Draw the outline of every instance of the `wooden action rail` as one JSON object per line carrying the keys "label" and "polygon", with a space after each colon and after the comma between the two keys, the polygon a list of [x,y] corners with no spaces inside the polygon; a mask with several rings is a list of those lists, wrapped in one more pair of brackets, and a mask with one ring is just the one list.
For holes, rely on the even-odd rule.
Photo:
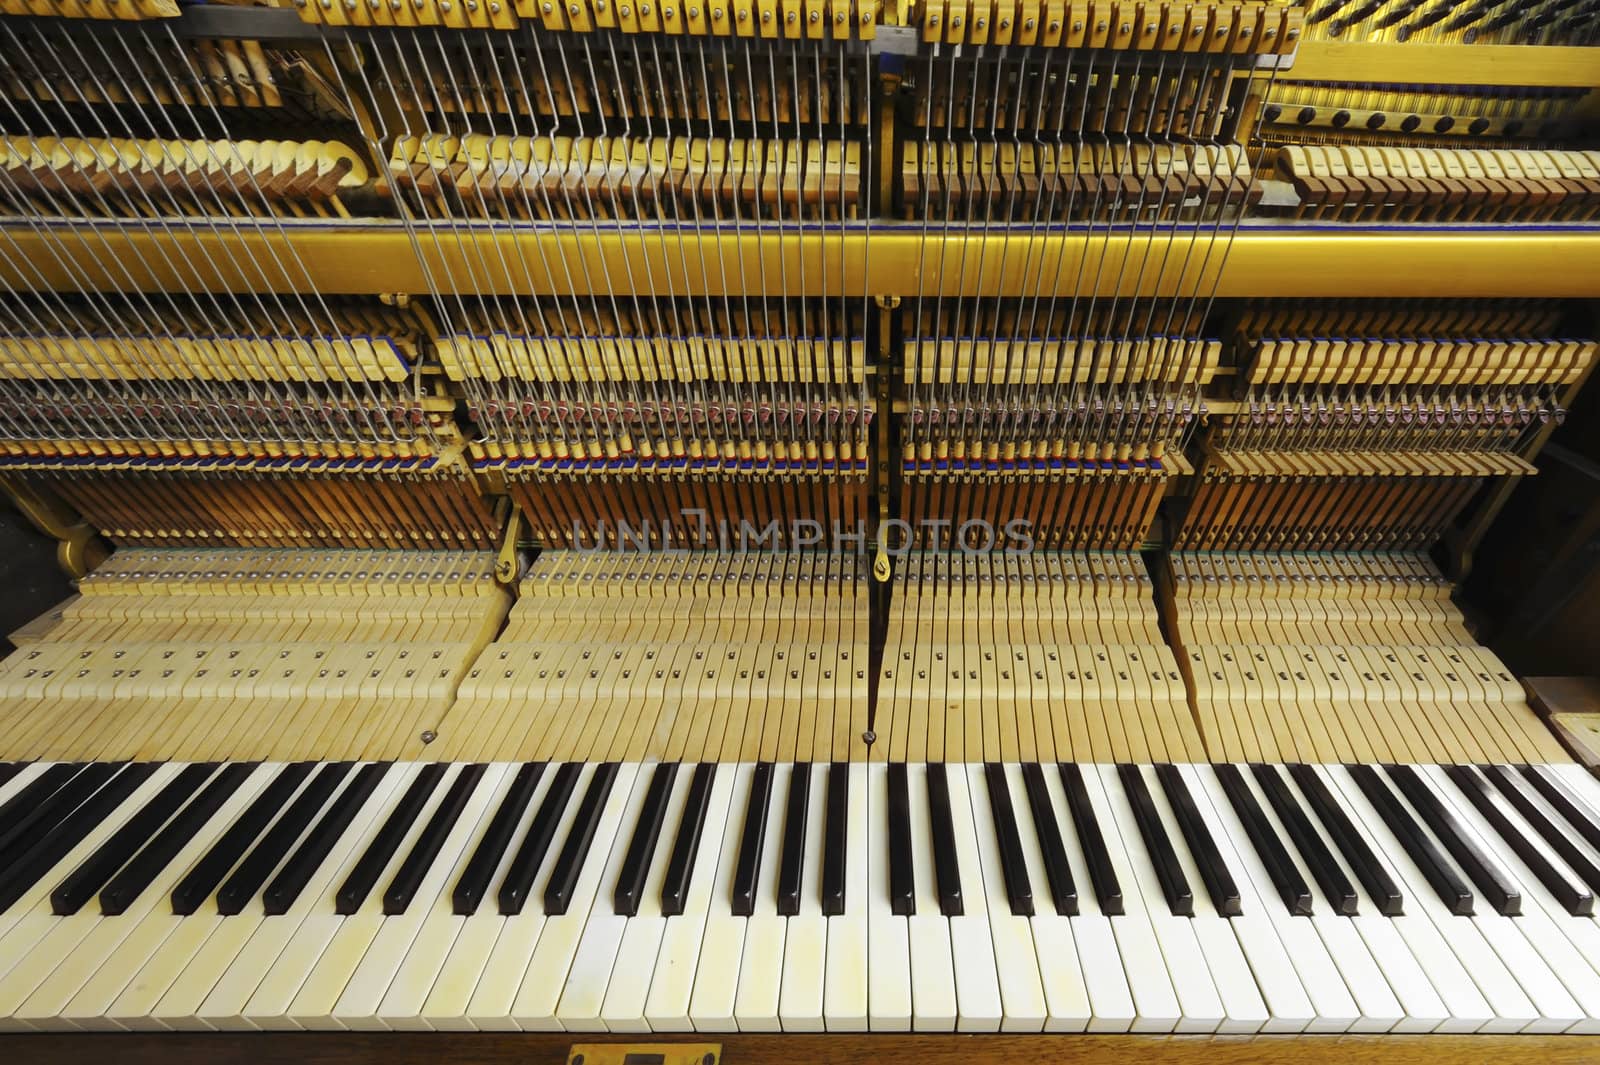
{"label": "wooden action rail", "polygon": [[868,711],[868,639],[866,578],[860,555],[831,553],[694,554],[546,551],[522,583],[505,629],[465,674],[455,706],[442,722],[427,756],[455,760],[551,759],[566,761],[858,761],[864,759]]}
{"label": "wooden action rail", "polygon": [[0,5],[0,15],[57,17],[73,19],[132,20],[173,18],[179,15],[180,7],[176,0],[5,0]]}
{"label": "wooden action rail", "polygon": [[1274,3],[1245,2],[1146,4],[1114,0],[1036,3],[1032,0],[976,0],[922,0],[912,17],[924,41],[951,44],[1037,45],[1046,47],[1119,49],[1243,55],[1291,53],[1301,35],[1302,11]]}
{"label": "wooden action rail", "polygon": [[1187,678],[1207,758],[1217,761],[1544,763],[1570,760],[1524,699],[1521,686],[1491,652],[1472,641],[1449,597],[1450,588],[1424,556],[1366,553],[1314,554],[1173,553],[1171,631]]}
{"label": "wooden action rail", "polygon": [[426,757],[428,735],[445,716],[465,671],[499,628],[509,602],[493,579],[494,559],[490,552],[404,551],[134,551],[122,551],[82,584],[82,594],[44,636],[0,663],[0,702],[8,708],[7,758],[67,760],[208,760],[381,759]]}
{"label": "wooden action rail", "polygon": [[1328,384],[1382,387],[1396,385],[1437,385],[1448,388],[1518,385],[1567,385],[1580,381],[1595,358],[1597,346],[1593,340],[1567,339],[1542,340],[1445,338],[1369,339],[1365,338],[1281,337],[1256,340],[1244,378],[1250,385],[1268,385],[1289,381],[1304,384]]}
{"label": "wooden action rail", "polygon": [[1189,712],[1181,672],[1160,634],[1148,572],[1137,554],[1094,551],[1072,554],[910,554],[897,562],[877,692],[872,760],[972,762],[1126,762],[1203,760],[1203,748]]}

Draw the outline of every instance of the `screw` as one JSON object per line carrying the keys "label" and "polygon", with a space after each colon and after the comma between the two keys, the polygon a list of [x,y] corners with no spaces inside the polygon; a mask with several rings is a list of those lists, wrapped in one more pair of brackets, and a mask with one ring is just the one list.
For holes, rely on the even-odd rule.
{"label": "screw", "polygon": [[714,1065],[715,1061],[715,1054],[707,1052],[702,1059],[702,1065]]}
{"label": "screw", "polygon": [[864,743],[870,744],[876,741],[876,737],[875,732],[869,729],[862,733],[862,739]]}
{"label": "screw", "polygon": [[571,1061],[571,1065],[584,1065],[584,1055],[580,1053],[574,1055]]}
{"label": "screw", "polygon": [[424,730],[420,735],[420,740],[425,744],[431,744],[437,737],[437,732],[431,730]]}

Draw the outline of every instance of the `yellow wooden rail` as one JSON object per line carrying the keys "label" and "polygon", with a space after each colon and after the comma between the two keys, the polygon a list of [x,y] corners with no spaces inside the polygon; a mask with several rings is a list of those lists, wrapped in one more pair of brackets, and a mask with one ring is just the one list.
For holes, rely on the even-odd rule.
{"label": "yellow wooden rail", "polygon": [[24,226],[6,227],[1,237],[0,279],[16,289],[43,285],[69,292],[83,284],[98,290],[316,292],[327,294],[426,294],[435,287],[465,294],[584,294],[607,291],[691,295],[1022,295],[1081,292],[1152,295],[1212,291],[1222,297],[1600,296],[1600,228],[1327,228],[1246,225],[1233,237],[1185,231],[1172,235],[1062,232],[1030,238],[940,226],[923,235],[917,225],[874,224],[869,236],[862,231],[755,236],[632,229],[601,231],[502,230],[468,238],[414,239],[394,225],[334,225],[285,229],[155,231],[136,226],[102,228],[88,240],[70,229],[58,242]]}
{"label": "yellow wooden rail", "polygon": [[1600,59],[1590,47],[1400,43],[1350,43],[1326,40],[1306,40],[1298,48],[1292,68],[1279,76],[1290,80],[1425,85],[1593,88],[1600,85]]}

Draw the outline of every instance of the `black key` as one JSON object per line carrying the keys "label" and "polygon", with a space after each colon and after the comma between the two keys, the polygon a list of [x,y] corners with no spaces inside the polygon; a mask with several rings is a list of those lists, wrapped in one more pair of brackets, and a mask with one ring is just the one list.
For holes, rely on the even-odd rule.
{"label": "black key", "polygon": [[1077,915],[1079,911],[1078,898],[1069,862],[1041,766],[1031,762],[1022,764],[1021,771],[1035,829],[1040,845],[1054,906],[1058,915],[1064,916]]}
{"label": "black key", "polygon": [[316,772],[290,805],[259,840],[217,893],[217,907],[220,914],[226,916],[239,914],[281,862],[291,847],[322,809],[353,766],[350,762],[326,763]]}
{"label": "black key", "polygon": [[6,865],[0,868],[0,912],[7,910],[71,851],[94,827],[112,814],[155,769],[155,763],[136,763],[119,768],[106,783],[54,824]]}
{"label": "black key", "polygon": [[446,763],[435,762],[424,765],[415,775],[400,799],[339,888],[335,897],[335,912],[341,915],[351,915],[357,913],[374,887],[378,878],[391,861],[448,767]]}
{"label": "black key", "polygon": [[1123,915],[1125,911],[1119,882],[1078,766],[1071,763],[1059,763],[1058,768],[1068,805],[1085,859],[1100,911],[1107,916]]}
{"label": "black key", "polygon": [[1470,916],[1473,911],[1473,896],[1467,884],[1447,861],[1437,847],[1372,767],[1363,765],[1348,765],[1347,771],[1432,887],[1450,913],[1459,916]]}
{"label": "black key", "polygon": [[1224,917],[1239,916],[1243,911],[1237,887],[1208,827],[1199,812],[1185,781],[1175,765],[1158,763],[1155,767],[1156,776],[1166,795],[1217,912]]}
{"label": "black key", "polygon": [[544,898],[546,914],[564,915],[570,903],[572,894],[595,835],[606,801],[614,784],[619,767],[617,763],[607,762],[596,767],[565,842],[547,884]]}
{"label": "black key", "polygon": [[488,889],[489,883],[532,797],[545,766],[543,762],[528,762],[521,765],[512,783],[456,885],[452,897],[453,914],[466,916],[474,914]]}
{"label": "black key", "polygon": [[0,837],[0,870],[14,861],[116,775],[125,763],[88,763],[69,776],[61,785],[28,810],[21,811],[4,837]]}
{"label": "black key", "polygon": [[821,885],[821,909],[824,916],[837,916],[845,913],[848,839],[849,772],[847,763],[834,762],[830,765],[827,779],[826,814]]}
{"label": "black key", "polygon": [[383,912],[387,915],[400,915],[406,911],[416,892],[488,767],[480,762],[461,767],[447,792],[417,838],[411,850],[392,879],[383,897]]}
{"label": "black key", "polygon": [[687,896],[695,868],[695,862],[706,819],[717,767],[715,763],[705,762],[697,765],[691,781],[678,831],[662,886],[661,910],[664,916],[678,916],[684,912]]}
{"label": "black key", "polygon": [[1358,897],[1353,885],[1306,815],[1275,766],[1258,763],[1252,768],[1257,781],[1335,913],[1345,916],[1354,916],[1358,911]]}
{"label": "black key", "polygon": [[1246,781],[1236,765],[1223,763],[1213,767],[1218,779],[1285,906],[1295,915],[1309,916],[1312,912],[1312,899],[1310,890],[1252,794]]}
{"label": "black key", "polygon": [[1289,767],[1289,771],[1344,857],[1383,915],[1396,916],[1403,914],[1403,896],[1390,875],[1315,769],[1308,765],[1294,764]]}
{"label": "black key", "polygon": [[30,815],[36,810],[53,794],[87,767],[86,763],[56,763],[43,770],[31,781],[18,790],[0,809],[0,848],[4,848],[7,842],[13,837],[15,828],[21,819]]}
{"label": "black key", "polygon": [[1130,764],[1118,764],[1117,773],[1134,815],[1136,823],[1170,910],[1174,916],[1194,917],[1192,889],[1182,868],[1173,844],[1164,827],[1138,766]]}
{"label": "black key", "polygon": [[250,762],[228,763],[209,781],[204,789],[191,801],[113,877],[98,895],[102,914],[112,916],[122,914],[229,799],[255,769],[258,763]]}
{"label": "black key", "polygon": [[6,783],[20,772],[28,763],[24,762],[10,762],[6,763],[0,763],[0,787],[3,787]]}
{"label": "black key", "polygon": [[1430,789],[1428,785],[1410,765],[1391,765],[1386,768],[1389,775],[1456,862],[1488,900],[1497,912],[1505,916],[1515,916],[1521,913],[1520,892],[1474,841],[1470,840],[1456,818]]}
{"label": "black key", "polygon": [[774,764],[762,762],[755,766],[743,827],[732,892],[731,909],[734,915],[747,917],[753,915],[773,784]]}
{"label": "black key", "polygon": [[1589,889],[1591,893],[1600,894],[1600,867],[1582,850],[1577,846],[1569,834],[1547,816],[1528,792],[1526,783],[1507,768],[1499,766],[1486,766],[1483,771],[1518,811],[1524,821],[1536,831]]}
{"label": "black key", "polygon": [[940,898],[941,915],[949,917],[964,915],[964,905],[945,766],[941,763],[929,763],[926,768],[930,818],[936,877]]}
{"label": "black key", "polygon": [[216,763],[187,765],[67,877],[51,894],[52,913],[65,916],[78,912],[172,816],[216,769]]}
{"label": "black key", "polygon": [[809,803],[811,763],[795,763],[792,769],[786,803],[784,833],[780,859],[777,898],[777,913],[784,916],[797,916],[800,908]]}
{"label": "black key", "polygon": [[281,915],[288,911],[349,825],[368,800],[376,787],[391,766],[390,762],[368,763],[358,771],[302,841],[277,875],[269,884],[263,895],[264,912],[269,915]]}
{"label": "black key", "polygon": [[521,912],[529,898],[533,883],[549,849],[560,820],[574,790],[581,767],[579,763],[569,762],[558,766],[525,837],[508,869],[497,896],[498,911],[503,915],[514,915]]}
{"label": "black key", "polygon": [[232,825],[222,835],[195,866],[174,889],[171,899],[174,914],[184,916],[193,914],[218,886],[246,850],[262,832],[314,767],[312,762],[297,762],[284,766]]}
{"label": "black key", "polygon": [[678,766],[676,762],[663,762],[655,765],[644,799],[640,815],[627,849],[615,888],[613,901],[615,914],[632,917],[636,915],[644,889],[644,885],[664,821],[668,802]]}
{"label": "black key", "polygon": [[1600,821],[1589,807],[1555,774],[1546,766],[1522,766],[1523,775],[1558,813],[1593,847],[1600,849]]}
{"label": "black key", "polygon": [[[1589,916],[1593,914],[1594,896],[1582,884],[1554,866],[1538,847],[1534,846],[1507,814],[1490,799],[1487,785],[1469,766],[1451,765],[1443,768],[1461,792],[1565,910],[1573,916]],[[1498,767],[1490,766],[1484,771],[1492,775]],[[1543,815],[1534,807],[1533,815],[1543,820]],[[1518,794],[1526,802],[1527,796]]]}
{"label": "black key", "polygon": [[890,762],[887,767],[888,870],[892,914],[900,916],[914,915],[916,911],[914,877],[909,809],[907,767],[904,762]]}
{"label": "black key", "polygon": [[1021,916],[1033,916],[1035,911],[1031,888],[1003,765],[991,762],[984,765],[986,788],[989,798],[1002,872],[1012,913]]}

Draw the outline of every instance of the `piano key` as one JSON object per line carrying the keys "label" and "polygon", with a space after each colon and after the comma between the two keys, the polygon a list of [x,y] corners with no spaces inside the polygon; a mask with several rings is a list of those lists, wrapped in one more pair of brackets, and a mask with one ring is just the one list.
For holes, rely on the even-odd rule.
{"label": "piano key", "polygon": [[28,809],[20,810],[5,834],[0,837],[0,868],[14,863],[31,847],[52,830],[124,768],[125,763],[92,763],[74,769],[57,788],[41,797]]}
{"label": "piano key", "polygon": [[[727,798],[726,822],[706,905],[704,929],[695,958],[693,988],[687,988],[689,1023],[696,1031],[732,1030],[748,917],[737,913],[734,906],[736,892],[735,882],[744,863],[752,809],[765,811],[762,801],[751,802],[759,766],[741,762],[734,768],[733,785]],[[663,985],[662,998],[668,994],[668,987]],[[753,883],[756,870],[752,868],[750,878]],[[652,1000],[657,998],[653,981]]]}
{"label": "piano key", "polygon": [[676,762],[663,762],[656,765],[652,771],[638,819],[634,822],[631,835],[615,885],[612,899],[614,912],[627,918],[637,914],[646,876],[651,869],[678,766]]}
{"label": "piano key", "polygon": [[916,888],[913,868],[908,771],[906,762],[873,763],[867,767],[868,851],[867,956],[870,965],[867,1027],[874,1031],[909,1031],[912,1023],[912,986],[908,916],[916,914]]}
{"label": "piano key", "polygon": [[878,865],[884,866],[890,910],[895,916],[910,916],[916,913],[915,883],[912,859],[911,828],[906,763],[894,762],[884,767],[881,799],[875,806],[874,817],[880,810],[885,820],[886,851],[875,851]]}
{"label": "piano key", "polygon": [[1498,913],[1508,917],[1520,913],[1520,896],[1516,888],[1492,862],[1463,834],[1446,807],[1410,765],[1389,765],[1387,774],[1398,786],[1412,807],[1428,825],[1436,838]]}
{"label": "piano key", "polygon": [[461,766],[443,800],[428,821],[404,862],[391,880],[384,894],[383,909],[386,915],[392,916],[405,914],[424,877],[430,874],[445,840],[450,837],[484,775],[486,766],[480,763]]}
{"label": "piano key", "polygon": [[826,818],[822,848],[821,909],[825,918],[844,914],[847,898],[846,887],[849,851],[847,841],[850,795],[850,780],[849,767],[846,763],[836,762],[828,766],[826,777],[827,793],[825,810]]}
{"label": "piano key", "polygon": [[[84,798],[40,836],[17,848],[9,858],[9,864],[0,868],[0,912],[8,910],[26,896],[29,890],[98,826],[106,821],[157,769],[155,763],[135,763],[120,767],[103,785]],[[71,782],[61,790],[73,787]]]}
{"label": "piano key", "polygon": [[[995,957],[975,821],[966,773],[961,766],[940,766],[948,793],[955,865],[963,880],[962,913],[948,918],[958,1007],[957,1031],[998,1031],[1004,1018],[1002,993]],[[936,778],[930,774],[930,794]]]}
{"label": "piano key", "polygon": [[1241,911],[1240,896],[1234,880],[1205,822],[1201,817],[1182,775],[1174,764],[1155,765],[1155,774],[1172,809],[1176,823],[1202,880],[1205,884],[1214,910],[1223,917],[1238,916]]}
{"label": "piano key", "polygon": [[991,842],[1002,874],[1006,897],[1013,915],[1026,917],[1034,914],[1032,890],[1022,852],[1015,816],[1007,783],[1005,765],[990,762],[984,765],[982,785],[987,794],[987,819],[980,819],[980,839]]}
{"label": "piano key", "polygon": [[1473,912],[1473,897],[1466,883],[1439,851],[1432,839],[1426,836],[1421,827],[1371,768],[1366,766],[1347,766],[1350,776],[1388,827],[1413,864],[1422,874],[1440,900],[1453,915],[1466,916]]}
{"label": "piano key", "polygon": [[371,893],[384,869],[393,861],[402,841],[406,837],[449,766],[442,762],[425,764],[416,771],[401,797],[338,890],[336,913],[351,916],[358,911]]}
{"label": "piano key", "polygon": [[[1477,811],[1483,821],[1492,826],[1502,841],[1516,853],[1522,865],[1546,890],[1569,916],[1589,916],[1593,914],[1594,897],[1584,884],[1548,858],[1540,847],[1491,798],[1488,783],[1469,766],[1452,765],[1445,767],[1445,773]],[[1556,844],[1568,847],[1581,863],[1587,864],[1587,858],[1576,850],[1520,789],[1521,783],[1495,766],[1487,766],[1484,771],[1529,824],[1542,835],[1548,829],[1554,837]]]}
{"label": "piano key", "polygon": [[1257,784],[1275,813],[1278,821],[1292,841],[1304,867],[1308,869],[1335,913],[1344,916],[1354,916],[1358,911],[1358,899],[1353,885],[1333,857],[1329,849],[1291,793],[1277,766],[1257,763],[1252,768]]}
{"label": "piano key", "polygon": [[509,916],[520,913],[532,897],[532,885],[556,836],[556,829],[566,816],[570,804],[575,819],[578,805],[569,803],[584,766],[570,762],[558,765],[537,807],[537,811],[507,871],[499,889],[497,903],[500,913]]}
{"label": "piano key", "polygon": [[[1228,1019],[1187,915],[1175,915],[1170,911],[1149,848],[1143,845],[1137,816],[1127,791],[1125,774],[1115,765],[1095,765],[1088,786],[1096,801],[1103,804],[1107,843],[1114,863],[1123,863],[1118,880],[1124,884],[1129,927],[1138,931],[1137,937],[1152,936],[1176,999],[1177,1014],[1161,1022],[1177,1032],[1216,1032]],[[1127,963],[1139,964],[1136,957]]]}
{"label": "piano key", "polygon": [[1058,771],[1080,846],[1084,854],[1097,905],[1104,916],[1116,916],[1124,913],[1121,889],[1108,853],[1100,826],[1094,814],[1079,767],[1070,763],[1059,763]]}
{"label": "piano key", "polygon": [[559,916],[566,912],[585,864],[601,819],[607,807],[607,800],[618,776],[618,763],[607,762],[596,766],[579,806],[577,816],[568,834],[551,873],[544,893],[544,908],[547,916]]}
{"label": "piano key", "polygon": [[979,865],[976,871],[985,899],[984,915],[988,925],[1002,1008],[1001,1031],[1041,1031],[1046,1018],[1046,1008],[1031,924],[1027,919],[1032,913],[1031,893],[1025,896],[1025,912],[1018,912],[1011,899],[1015,889],[1009,875],[1001,835],[1008,827],[1014,848],[1010,876],[1026,882],[1027,872],[1014,817],[1007,823],[996,796],[1009,807],[1010,797],[1004,764],[992,763],[966,765],[969,797]]}
{"label": "piano key", "polygon": [[[1376,853],[1390,860],[1390,871],[1415,901],[1417,909],[1432,923],[1446,949],[1456,957],[1461,969],[1484,1000],[1491,1016],[1478,1025],[1477,1031],[1496,1033],[1517,1032],[1539,1020],[1538,1010],[1489,943],[1475,915],[1454,913],[1449,903],[1439,895],[1391,827],[1391,818],[1379,809],[1351,766],[1318,767],[1331,787],[1343,797],[1346,808],[1373,841]],[[1380,800],[1387,792],[1391,806],[1396,799],[1374,772],[1370,776]],[[1448,986],[1434,970],[1429,970],[1438,987]],[[1458,1008],[1445,998],[1454,1015]],[[1499,921],[1509,920],[1492,914]],[[1470,1017],[1470,1010],[1460,1012]]]}
{"label": "piano key", "polygon": [[[740,1031],[781,1031],[779,1016],[780,996],[788,922],[777,910],[777,883],[782,848],[770,842],[759,850],[760,867],[752,871],[750,883],[761,885],[755,894],[753,908],[746,918],[744,943],[741,955],[735,1004],[735,1022]],[[787,762],[772,765],[770,780],[771,810],[763,808],[756,812],[764,819],[779,818],[794,767]],[[750,841],[750,827],[747,821],[740,854],[741,873],[745,862],[744,842]],[[758,764],[756,784],[760,784]],[[735,904],[739,897],[736,885]]]}
{"label": "piano key", "polygon": [[777,888],[777,911],[780,915],[788,917],[798,914],[801,906],[801,887],[804,874],[808,838],[807,832],[810,809],[811,765],[807,763],[796,763],[791,772],[784,807],[784,820]]}
{"label": "piano key", "polygon": [[34,762],[27,764],[16,774],[0,785],[0,836],[8,834],[11,826],[22,813],[30,811],[67,779],[81,770],[82,765],[78,763],[60,763]]}
{"label": "piano key", "polygon": [[1320,776],[1312,767],[1302,764],[1289,765],[1290,774],[1317,815],[1318,819],[1380,912],[1386,916],[1397,916],[1403,912],[1403,896]]}
{"label": "piano key", "polygon": [[51,895],[52,912],[62,916],[75,913],[133,858],[135,851],[150,840],[194,793],[216,768],[215,763],[186,765],[141,809],[92,855],[55,888]]}
{"label": "piano key", "polygon": [[532,800],[545,768],[543,762],[527,762],[520,765],[482,839],[454,888],[452,902],[456,913],[463,916],[474,916],[491,884],[493,876],[508,851],[510,843]]}
{"label": "piano key", "polygon": [[[821,910],[821,874],[826,798],[826,764],[797,763],[792,772],[789,795],[796,794],[795,778],[803,775],[810,781],[800,790],[806,801],[798,838],[800,878],[795,888],[796,911],[788,916],[780,987],[779,1022],[785,1032],[824,1031],[823,1007],[828,924]],[[785,882],[780,870],[778,906],[781,914],[785,899]],[[788,839],[781,865],[788,865]]]}
{"label": "piano key", "polygon": [[1255,799],[1237,766],[1225,763],[1215,766],[1214,773],[1237,816],[1243,831],[1272,882],[1275,892],[1291,914],[1308,917],[1313,911],[1309,887],[1299,874],[1281,841],[1271,829],[1259,804]]}
{"label": "piano key", "polygon": [[[1524,779],[1505,766],[1484,766],[1483,772],[1517,812],[1522,823],[1530,827],[1543,843],[1559,855],[1561,861],[1591,893],[1600,892],[1600,865],[1565,831],[1547,813]],[[1518,833],[1519,838],[1526,839],[1525,833]]]}
{"label": "piano key", "polygon": [[[133,856],[99,893],[101,913],[108,916],[121,915],[148,888],[156,877],[190,842],[203,825],[210,824],[226,806],[231,809],[230,800],[247,780],[257,775],[259,763],[228,763],[207,783],[205,788]],[[207,837],[214,838],[226,825]]]}
{"label": "piano key", "polygon": [[2,787],[25,768],[28,763],[20,762],[6,762],[0,764],[0,787]]}
{"label": "piano key", "polygon": [[[935,838],[929,787],[935,776],[934,765],[908,766],[907,777],[912,865],[916,898],[915,914],[907,919],[907,942],[910,962],[911,1026],[916,1031],[954,1031],[958,1014],[951,933],[948,919],[941,911],[941,884],[932,852]],[[879,976],[874,962],[874,980]],[[955,844],[951,839],[952,858]]]}
{"label": "piano key", "polygon": [[731,899],[731,911],[734,916],[748,917],[753,913],[756,894],[760,886],[760,875],[764,862],[765,841],[771,805],[775,768],[773,764],[762,762],[754,766],[743,821],[743,826]]}
{"label": "piano key", "polygon": [[[645,1003],[645,1020],[653,1031],[691,1031],[697,1026],[692,1003],[700,994],[727,1003],[728,1025],[731,1021],[734,982],[737,978],[737,961],[709,968],[701,964],[704,958],[722,959],[742,948],[742,920],[732,916],[730,904],[732,879],[742,825],[737,814],[742,809],[740,789],[748,790],[753,765],[702,763],[695,773],[698,781],[704,768],[711,767],[709,796],[700,815],[700,841],[690,863],[682,911],[668,916]],[[690,813],[694,799],[692,792],[685,816]]]}
{"label": "piano key", "polygon": [[1040,866],[1044,869],[1056,913],[1062,917],[1079,913],[1077,890],[1042,767],[1037,762],[1021,764],[1019,771],[1028,800],[1030,820],[1034,826]]}
{"label": "piano key", "polygon": [[390,767],[390,763],[368,763],[358,771],[307,835],[263,893],[264,912],[269,915],[285,914],[294,903],[310,878],[326,859],[328,852],[372,793]]}
{"label": "piano key", "polygon": [[179,884],[173,890],[171,900],[173,912],[179,915],[192,915],[217,888],[239,860],[287,803],[314,768],[314,763],[298,762],[281,766],[270,785],[266,787]]}
{"label": "piano key", "polygon": [[940,763],[929,763],[926,768],[926,785],[928,797],[934,866],[939,887],[940,911],[944,917],[961,916],[964,911],[960,865],[957,856],[946,767]]}
{"label": "piano key", "polygon": [[849,774],[844,830],[839,845],[847,849],[847,858],[841,862],[844,872],[842,911],[827,916],[827,949],[824,980],[823,1025],[830,1031],[863,1031],[867,1026],[869,1007],[869,967],[867,909],[870,846],[868,835],[867,767],[864,763],[834,764]]}
{"label": "piano key", "polygon": [[1557,813],[1593,847],[1600,851],[1600,818],[1594,811],[1552,767],[1539,765],[1522,766],[1522,773]]}
{"label": "piano key", "polygon": [[1132,811],[1138,835],[1144,843],[1143,852],[1150,863],[1172,916],[1192,917],[1194,913],[1193,893],[1188,881],[1184,875],[1171,839],[1167,836],[1138,766],[1124,763],[1116,769],[1123,792]]}
{"label": "piano key", "polygon": [[670,852],[671,856],[662,882],[661,913],[667,917],[683,915],[691,879],[695,872],[717,770],[716,763],[704,762],[696,765],[685,804],[685,811]]}
{"label": "piano key", "polygon": [[277,820],[258,841],[217,892],[217,911],[225,916],[237,915],[263,887],[267,880],[327,803],[334,791],[353,766],[349,761],[323,764]]}

